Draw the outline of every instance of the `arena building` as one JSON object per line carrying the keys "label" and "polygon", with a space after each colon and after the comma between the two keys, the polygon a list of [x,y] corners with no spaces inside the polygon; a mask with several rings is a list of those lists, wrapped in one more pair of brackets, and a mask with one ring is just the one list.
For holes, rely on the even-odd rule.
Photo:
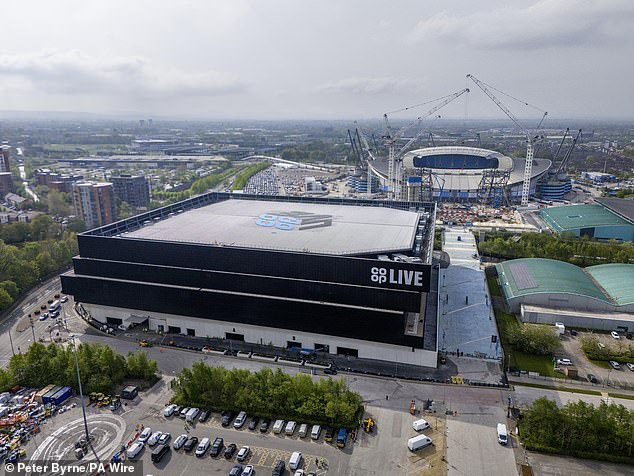
{"label": "arena building", "polygon": [[78,235],[79,255],[73,259],[73,270],[62,276],[62,291],[71,295],[99,322],[121,325],[143,322],[154,331],[195,336],[216,337],[262,345],[346,355],[433,367],[437,364],[437,276],[431,265],[435,211],[435,204],[296,197],[273,197],[212,192]]}
{"label": "arena building", "polygon": [[508,260],[496,265],[498,280],[508,311],[519,314],[524,322],[553,324],[559,321],[570,327],[590,329],[613,330],[618,328],[631,333],[634,329],[634,265],[626,264],[609,264],[588,267],[584,269],[562,261],[536,258]]}
{"label": "arena building", "polygon": [[[482,194],[506,195],[509,200],[520,200],[524,176],[525,158],[513,158],[494,151],[480,148],[460,146],[441,146],[414,150],[406,153],[402,159],[401,170],[402,181],[401,186],[403,197],[409,200],[417,200],[421,192],[421,184],[431,184],[433,199],[437,201],[468,202],[480,200]],[[534,196],[537,182],[546,174],[551,165],[551,160],[537,158],[533,161],[530,192]],[[387,160],[369,161],[372,174],[377,175],[385,187],[387,185],[388,169]]]}

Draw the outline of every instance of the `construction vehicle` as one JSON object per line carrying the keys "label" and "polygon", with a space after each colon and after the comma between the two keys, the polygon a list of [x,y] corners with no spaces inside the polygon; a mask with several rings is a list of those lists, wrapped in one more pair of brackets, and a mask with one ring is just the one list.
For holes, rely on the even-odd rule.
{"label": "construction vehicle", "polygon": [[376,421],[371,417],[368,418],[363,420],[362,423],[363,428],[366,433],[372,433],[373,430],[376,424]]}
{"label": "construction vehicle", "polygon": [[152,347],[152,343],[148,341],[144,340],[140,340],[142,341],[139,341],[139,346],[144,347]]}

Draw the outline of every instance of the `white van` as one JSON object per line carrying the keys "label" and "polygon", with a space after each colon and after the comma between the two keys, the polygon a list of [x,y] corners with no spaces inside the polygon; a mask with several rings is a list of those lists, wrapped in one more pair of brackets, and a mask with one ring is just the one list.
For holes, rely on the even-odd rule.
{"label": "white van", "polygon": [[289,463],[289,468],[294,471],[300,468],[302,464],[303,457],[301,452],[293,452],[290,458]]}
{"label": "white van", "polygon": [[284,428],[284,420],[276,420],[273,426],[273,433],[277,434],[281,433]]}
{"label": "white van", "polygon": [[412,426],[415,431],[422,431],[426,429],[430,428],[430,424],[424,419],[420,419],[413,422]]}
{"label": "white van", "polygon": [[286,426],[285,429],[285,434],[289,436],[293,435],[295,431],[296,427],[296,422],[294,421],[289,421]]}
{"label": "white van", "polygon": [[506,425],[501,423],[497,424],[498,443],[499,443],[503,445],[507,445],[508,441],[508,437]]}
{"label": "white van", "polygon": [[319,439],[321,431],[321,429],[320,425],[313,425],[311,432],[311,437],[314,441],[315,440]]}
{"label": "white van", "polygon": [[423,434],[409,439],[407,444],[409,451],[416,451],[431,445],[433,443],[431,438]]}
{"label": "white van", "polygon": [[164,417],[171,417],[174,413],[177,407],[177,405],[173,404],[169,404],[164,410]]}
{"label": "white van", "polygon": [[144,446],[142,442],[136,441],[138,442],[133,443],[126,451],[126,455],[128,459],[133,459],[137,457]]}
{"label": "white van", "polygon": [[196,447],[195,455],[200,457],[205,455],[210,445],[210,439],[206,437],[200,441],[200,442],[197,448]]}
{"label": "white van", "polygon": [[195,408],[190,408],[185,417],[186,421],[192,423],[197,418],[200,413],[200,409],[193,407]]}
{"label": "white van", "polygon": [[150,427],[146,427],[141,433],[138,440],[139,442],[144,443],[149,439],[152,434],[152,431]]}

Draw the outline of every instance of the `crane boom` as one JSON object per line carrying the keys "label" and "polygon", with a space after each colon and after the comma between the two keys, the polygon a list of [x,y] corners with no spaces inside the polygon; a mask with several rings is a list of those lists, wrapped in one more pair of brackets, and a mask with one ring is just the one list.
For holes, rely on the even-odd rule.
{"label": "crane boom", "polygon": [[[521,131],[527,137],[527,150],[525,164],[524,176],[522,185],[521,204],[522,207],[527,206],[530,193],[530,180],[531,180],[535,138],[526,130],[515,116],[493,93],[486,84],[476,78],[476,77],[468,73],[467,78],[471,79],[511,120]],[[547,113],[545,113],[540,124],[546,116]]]}
{"label": "crane boom", "polygon": [[557,170],[557,174],[563,172],[567,164],[567,163],[571,156],[574,148],[577,142],[582,135],[582,129],[579,129],[577,134],[573,140],[571,145],[567,151],[566,152]]}
{"label": "crane boom", "polygon": [[397,141],[401,138],[404,133],[414,125],[419,126],[422,121],[464,94],[471,91],[467,88],[462,89],[462,90],[441,98],[441,102],[409,124],[399,130],[396,134],[392,135],[387,113],[384,114],[384,120],[386,124],[387,132],[385,137],[388,147],[388,191],[393,199],[400,199],[401,193],[401,183],[399,162],[406,151],[422,135],[423,131],[421,130],[402,147],[397,152],[396,147]]}

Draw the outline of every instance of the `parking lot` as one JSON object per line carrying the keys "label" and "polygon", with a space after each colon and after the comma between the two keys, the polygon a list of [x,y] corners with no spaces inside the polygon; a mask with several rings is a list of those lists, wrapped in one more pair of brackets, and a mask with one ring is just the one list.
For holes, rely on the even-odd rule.
{"label": "parking lot", "polygon": [[[622,362],[619,370],[599,366],[587,359],[581,347],[583,336],[589,334],[585,332],[578,332],[576,336],[572,336],[567,334],[561,338],[562,349],[557,354],[557,358],[567,358],[571,360],[573,365],[577,368],[580,379],[585,380],[588,374],[592,374],[596,376],[598,386],[607,386],[632,389],[634,388],[634,371],[630,371]],[[601,344],[607,346],[621,346],[634,345],[634,342],[623,337],[617,340],[611,337],[610,334],[594,333],[593,334]]]}

